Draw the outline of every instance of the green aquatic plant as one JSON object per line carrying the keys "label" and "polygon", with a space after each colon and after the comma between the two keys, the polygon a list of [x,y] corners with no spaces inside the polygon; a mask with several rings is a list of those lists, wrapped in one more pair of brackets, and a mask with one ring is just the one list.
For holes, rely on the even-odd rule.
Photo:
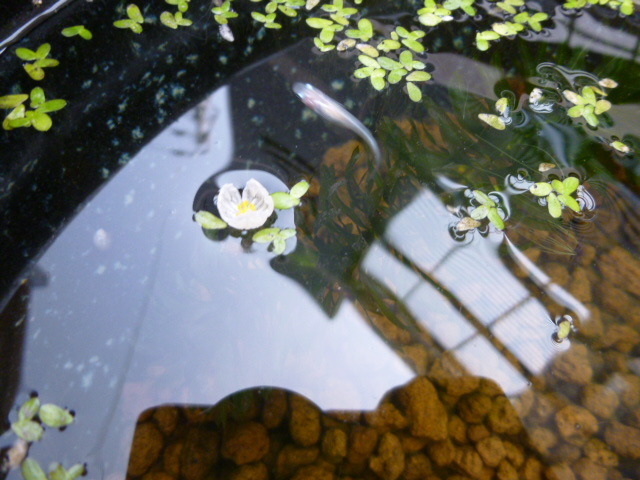
{"label": "green aquatic plant", "polygon": [[226,0],[219,6],[214,7],[210,10],[214,15],[215,21],[220,25],[227,25],[230,19],[238,17],[238,13],[231,9],[231,0]]}
{"label": "green aquatic plant", "polygon": [[138,6],[134,4],[127,5],[126,11],[128,18],[124,19],[116,20],[113,24],[116,28],[125,29],[130,29],[132,32],[137,34],[142,33],[143,29],[142,25],[145,21],[143,16]]}
{"label": "green aquatic plant", "polygon": [[223,229],[228,227],[228,224],[221,219],[210,212],[201,210],[195,213],[194,219],[200,226],[206,230],[218,230]]}
{"label": "green aquatic plant", "polygon": [[502,211],[496,202],[488,195],[479,190],[472,190],[473,197],[480,204],[470,212],[470,217],[474,220],[479,221],[485,219],[485,218],[499,230],[503,230],[505,227],[504,221],[500,213]]}
{"label": "green aquatic plant", "polygon": [[503,96],[496,102],[495,107],[500,116],[494,114],[484,113],[478,114],[478,118],[495,129],[500,130],[504,130],[509,123],[511,123],[509,100]]}
{"label": "green aquatic plant", "polygon": [[581,9],[593,5],[605,6],[618,11],[623,15],[630,16],[634,14],[635,10],[635,6],[633,0],[569,0],[563,4],[563,7],[567,9]]}
{"label": "green aquatic plant", "polygon": [[82,38],[86,40],[92,40],[93,36],[92,32],[87,29],[84,25],[74,25],[76,26],[67,27],[62,30],[61,34],[66,37],[80,36]]}
{"label": "green aquatic plant", "polygon": [[48,427],[57,428],[65,427],[73,423],[74,418],[70,411],[53,404],[42,404],[36,395],[25,402],[20,408],[18,412],[18,420],[11,424],[12,431],[20,438],[28,443],[32,443],[41,439],[44,432],[43,424]]}
{"label": "green aquatic plant", "polygon": [[162,24],[172,29],[176,29],[181,26],[191,26],[193,22],[189,19],[184,18],[182,12],[180,11],[173,13],[167,11],[163,11],[160,16],[160,20]]}
{"label": "green aquatic plant", "polygon": [[24,63],[23,68],[32,79],[38,81],[43,79],[45,75],[44,68],[59,66],[59,61],[51,58],[47,58],[51,50],[51,45],[48,43],[44,43],[38,47],[35,51],[22,47],[16,49],[15,54],[21,59],[31,63]]}
{"label": "green aquatic plant", "polygon": [[572,195],[580,187],[580,182],[578,178],[571,176],[561,181],[556,178],[550,182],[539,182],[532,185],[529,190],[532,194],[546,201],[549,213],[554,218],[558,218],[561,216],[563,207],[566,206],[578,213],[582,212],[581,206]]}
{"label": "green aquatic plant", "polygon": [[582,116],[590,126],[597,127],[600,122],[598,116],[608,111],[611,107],[611,103],[603,98],[598,98],[597,93],[602,97],[605,96],[604,92],[596,87],[586,86],[581,91],[582,95],[570,90],[563,90],[563,96],[569,101],[575,105],[567,110],[567,114],[574,118]]}
{"label": "green aquatic plant", "polygon": [[298,206],[300,203],[300,198],[305,195],[308,190],[310,185],[307,181],[303,180],[292,186],[289,192],[275,192],[271,194],[274,202],[274,207],[279,210],[289,209]]}
{"label": "green aquatic plant", "polygon": [[[267,2],[264,9],[264,13],[254,11],[250,12],[254,20],[263,24],[265,28],[277,29],[281,29],[283,26],[275,21],[279,13],[292,18],[298,15],[297,9],[306,5],[304,0],[272,0]],[[263,1],[261,0],[250,0],[256,3]]]}
{"label": "green aquatic plant", "polygon": [[190,1],[188,0],[164,0],[167,4],[176,6],[178,10],[180,13],[184,13],[189,9],[189,5]]}
{"label": "green aquatic plant", "polygon": [[266,228],[258,231],[252,236],[252,240],[257,243],[265,243],[270,244],[270,248],[273,253],[280,256],[286,249],[286,240],[296,235],[296,230],[290,228],[286,229],[282,229],[275,227],[270,228]]}
{"label": "green aquatic plant", "polygon": [[630,147],[624,143],[618,140],[612,141],[609,145],[619,152],[626,154],[630,153],[631,151]]}
{"label": "green aquatic plant", "polygon": [[84,465],[79,463],[72,466],[68,469],[66,469],[59,463],[55,463],[51,465],[48,475],[47,475],[37,461],[31,458],[27,458],[22,462],[21,471],[24,480],[74,480],[86,473],[86,469]]}
{"label": "green aquatic plant", "polygon": [[[47,114],[60,110],[66,106],[67,102],[61,99],[46,100],[43,89],[39,87],[35,87],[28,96],[24,94],[11,95],[0,97],[0,108],[12,109],[2,123],[3,129],[8,130],[30,126],[39,131],[48,131],[51,127],[53,123],[51,117]],[[30,106],[32,110],[27,110],[24,103],[29,97],[30,101]]]}
{"label": "green aquatic plant", "polygon": [[436,3],[434,0],[424,0],[424,7],[417,11],[418,21],[425,26],[433,27],[443,22],[453,21],[452,11],[448,8],[441,4]]}
{"label": "green aquatic plant", "polygon": [[476,46],[480,51],[487,51],[490,47],[490,43],[498,40],[504,37],[513,37],[526,29],[528,29],[538,32],[542,31],[542,23],[550,18],[546,12],[522,10],[525,5],[524,0],[508,0],[501,2],[495,4],[506,13],[506,17],[503,22],[492,23],[491,30],[477,31],[475,40]]}

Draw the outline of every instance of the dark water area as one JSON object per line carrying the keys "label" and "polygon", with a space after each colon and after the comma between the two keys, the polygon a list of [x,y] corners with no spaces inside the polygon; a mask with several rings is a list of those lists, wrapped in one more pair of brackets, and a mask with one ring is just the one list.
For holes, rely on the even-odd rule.
{"label": "dark water area", "polygon": [[[487,52],[475,48],[476,34],[503,18],[494,3],[476,4],[479,13],[471,18],[460,11],[436,27],[421,26],[413,17],[422,5],[373,2],[354,17],[370,17],[379,36],[401,25],[425,30],[426,54],[413,53],[433,78],[420,85],[421,100],[410,100],[403,82],[376,91],[368,78],[357,79],[359,50],[320,52],[304,19],[281,16],[282,30],[260,28],[250,17],[266,3],[232,2],[240,17],[229,20],[235,41],[224,41],[207,3],[194,1],[185,14],[195,25],[172,30],[159,23],[160,6],[144,6],[143,33],[114,29],[113,21],[126,16],[124,3],[73,1],[14,40],[0,56],[0,97],[42,86],[48,99],[65,98],[68,106],[51,114],[54,126],[46,133],[28,127],[0,131],[1,361],[2,448],[16,447],[20,406],[32,395],[74,411],[74,422],[61,431],[47,426],[41,440],[31,442],[28,454],[47,471],[51,462],[86,464],[86,479],[196,480],[223,479],[632,479],[640,477],[640,231],[638,213],[640,113],[638,14],[626,17],[605,6],[570,12],[549,1],[530,7],[551,14],[543,30],[492,41]],[[307,181],[310,187],[293,208],[271,210],[256,228],[233,228],[234,222],[259,205],[236,201],[237,217],[223,217],[224,185],[247,191],[253,178],[271,195]],[[384,152],[378,165],[364,131],[336,109],[327,113],[295,96],[293,85],[309,84],[347,108]],[[59,63],[39,83],[27,77],[14,48],[34,48],[48,41]],[[590,87],[598,101],[597,126],[589,126],[589,114],[576,114],[570,92],[588,97]],[[60,36],[61,28],[82,23],[94,33],[91,41]],[[228,228],[202,228],[196,220],[203,211],[225,218]],[[1,466],[2,476],[14,480],[23,475],[17,464]],[[255,234],[265,227],[279,230],[264,243]],[[506,112],[495,103],[505,97]]]}

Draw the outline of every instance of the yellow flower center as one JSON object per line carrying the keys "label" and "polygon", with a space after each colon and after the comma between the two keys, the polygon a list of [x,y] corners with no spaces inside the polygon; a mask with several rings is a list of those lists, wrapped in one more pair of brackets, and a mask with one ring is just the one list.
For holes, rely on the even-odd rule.
{"label": "yellow flower center", "polygon": [[256,206],[252,203],[248,201],[245,200],[240,203],[237,207],[238,211],[236,215],[239,215],[244,214],[250,211],[256,211]]}

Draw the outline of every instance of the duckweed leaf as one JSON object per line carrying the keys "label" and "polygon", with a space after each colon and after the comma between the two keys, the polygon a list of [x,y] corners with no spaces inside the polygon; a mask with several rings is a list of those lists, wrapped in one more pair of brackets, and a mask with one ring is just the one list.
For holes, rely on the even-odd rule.
{"label": "duckweed leaf", "polygon": [[558,194],[557,197],[561,204],[562,204],[568,207],[579,214],[582,210],[579,204],[574,198],[567,194]]}
{"label": "duckweed leaf", "polygon": [[66,37],[80,36],[82,38],[86,40],[91,40],[93,36],[91,32],[82,25],[77,25],[75,26],[67,27],[62,30],[61,34]]}
{"label": "duckweed leaf", "polygon": [[330,44],[328,45],[321,41],[318,37],[314,37],[313,42],[314,40],[314,45],[322,52],[330,51],[331,50],[335,48],[335,46]]}
{"label": "duckweed leaf", "polygon": [[570,117],[575,118],[582,116],[582,115],[584,111],[584,105],[575,105],[568,110],[567,113]]}
{"label": "duckweed leaf", "polygon": [[11,424],[11,428],[16,435],[25,441],[30,443],[41,440],[44,431],[42,426],[38,423],[34,421],[24,419],[26,420],[20,420]]}
{"label": "duckweed leaf", "polygon": [[257,243],[270,243],[276,239],[281,229],[274,227],[272,228],[266,228],[258,231],[252,236],[252,240]]}
{"label": "duckweed leaf", "polygon": [[294,196],[289,193],[285,192],[276,192],[271,194],[271,196],[273,199],[275,208],[281,210],[292,208],[300,204],[299,198]]}
{"label": "duckweed leaf", "polygon": [[460,232],[471,230],[480,227],[482,223],[470,217],[465,217],[460,220],[456,226],[456,230]]}
{"label": "duckweed leaf", "polygon": [[30,120],[31,124],[36,130],[41,131],[48,131],[52,126],[52,120],[50,116],[45,113],[37,112],[27,112],[27,119],[31,116],[28,114],[32,114]]}
{"label": "duckweed leaf", "polygon": [[40,105],[37,109],[37,113],[48,113],[60,110],[66,106],[67,102],[62,99],[56,99],[47,101]]}
{"label": "duckweed leaf", "polygon": [[280,237],[276,237],[273,241],[273,253],[277,255],[279,255],[283,254],[286,248],[286,240]]}
{"label": "duckweed leaf", "polygon": [[498,212],[497,208],[489,208],[487,213],[487,217],[490,222],[499,230],[503,230],[505,226],[503,220],[500,216]]}
{"label": "duckweed leaf", "polygon": [[504,115],[507,111],[509,107],[509,101],[507,98],[503,97],[496,102],[495,106],[497,111],[502,115]]}
{"label": "duckweed leaf", "polygon": [[30,97],[26,94],[16,94],[12,95],[8,95],[0,97],[0,109],[11,109],[15,108],[24,102]]}
{"label": "duckweed leaf", "polygon": [[401,43],[410,49],[418,53],[421,53],[425,51],[425,49],[423,45],[419,42],[415,40],[411,39],[403,39]]}
{"label": "duckweed leaf", "polygon": [[20,408],[18,415],[19,421],[30,420],[37,414],[40,407],[40,401],[38,397],[32,397],[23,404]]}
{"label": "duckweed leaf", "polygon": [[22,48],[17,48],[15,52],[18,57],[23,60],[27,61],[31,61],[35,60],[39,58],[36,53],[32,50],[26,48],[20,47]]}
{"label": "duckweed leaf", "polygon": [[617,82],[611,79],[608,78],[602,79],[598,82],[600,86],[607,88],[615,88],[619,85],[618,84]]}
{"label": "duckweed leaf", "polygon": [[68,410],[53,404],[43,404],[40,408],[38,415],[41,421],[46,425],[53,428],[59,428],[69,425],[74,422],[74,417]]}
{"label": "duckweed leaf", "polygon": [[487,217],[489,211],[489,207],[485,205],[481,205],[477,207],[470,213],[471,218],[475,220],[481,220]]}
{"label": "duckweed leaf", "polygon": [[563,191],[558,193],[564,193],[565,195],[569,195],[576,191],[580,184],[579,178],[573,176],[569,176],[563,180],[562,185]]}
{"label": "duckweed leaf", "polygon": [[67,473],[63,466],[59,463],[55,463],[50,467],[49,476],[49,480],[69,480]]}
{"label": "duckweed leaf", "polygon": [[386,85],[386,82],[383,76],[374,76],[375,72],[375,70],[370,78],[370,81],[372,85],[376,90],[380,91],[384,89]]}
{"label": "duckweed leaf", "polygon": [[36,108],[45,102],[45,95],[43,89],[39,87],[36,87],[31,90],[30,95],[31,108]]}
{"label": "duckweed leaf", "polygon": [[386,70],[390,71],[402,68],[402,64],[399,62],[387,57],[381,57],[377,59],[377,61],[380,66]]}
{"label": "duckweed leaf", "polygon": [[160,20],[162,24],[168,27],[173,29],[177,29],[178,25],[173,14],[167,11],[163,11],[160,15]]}
{"label": "duckweed leaf", "polygon": [[620,152],[626,154],[630,152],[630,148],[627,145],[620,141],[613,141],[610,145],[615,149]]}
{"label": "duckweed leaf", "polygon": [[530,193],[540,197],[545,197],[550,194],[553,190],[552,185],[546,182],[540,182],[536,183],[529,188]]}
{"label": "duckweed leaf", "polygon": [[207,230],[217,230],[226,228],[229,225],[221,219],[213,214],[207,211],[201,210],[196,213],[194,217],[197,223],[201,225],[201,227]]}
{"label": "duckweed leaf", "polygon": [[377,49],[381,51],[388,52],[399,49],[402,45],[399,41],[391,39],[385,39],[378,44]]}
{"label": "duckweed leaf", "polygon": [[404,68],[400,68],[389,72],[387,79],[390,84],[394,84],[399,83],[402,79],[408,72]]}
{"label": "duckweed leaf", "polygon": [[287,239],[292,237],[296,235],[296,230],[291,228],[287,228],[289,229],[284,229],[280,230],[279,235],[280,238]]}
{"label": "duckweed leaf", "polygon": [[356,45],[356,48],[366,55],[373,58],[379,57],[379,50],[374,47],[370,45],[362,43]]}
{"label": "duckweed leaf", "polygon": [[47,480],[46,474],[40,466],[38,462],[32,458],[28,457],[21,463],[21,472],[24,480]]}
{"label": "duckweed leaf", "polygon": [[596,102],[594,112],[597,116],[598,115],[607,111],[611,108],[611,104],[608,100],[601,99]]}
{"label": "duckweed leaf", "polygon": [[291,189],[290,191],[290,195],[294,197],[299,199],[300,198],[306,194],[310,186],[308,182],[306,180],[302,180],[294,185]]}
{"label": "duckweed leaf", "polygon": [[317,29],[322,29],[326,27],[330,26],[334,23],[330,20],[328,19],[313,17],[311,17],[306,19],[306,23],[312,28]]}
{"label": "duckweed leaf", "polygon": [[25,64],[23,67],[27,74],[34,80],[39,81],[43,79],[45,75],[45,73],[43,69],[39,66],[34,63],[35,64]]}
{"label": "duckweed leaf", "polygon": [[408,94],[410,99],[415,102],[417,102],[421,101],[422,97],[422,93],[419,87],[418,87],[413,83],[409,81],[408,81],[406,85]]}
{"label": "duckweed leaf", "polygon": [[381,65],[379,64],[377,60],[367,55],[358,55],[358,60],[367,67],[380,68]]}
{"label": "duckweed leaf", "polygon": [[406,80],[409,81],[415,82],[416,81],[427,81],[431,79],[431,75],[427,72],[421,71],[415,71],[406,76]]}
{"label": "duckweed leaf", "polygon": [[553,218],[558,218],[561,216],[562,206],[556,195],[552,191],[547,197],[548,206],[548,210],[550,214]]}
{"label": "duckweed leaf", "polygon": [[473,190],[472,193],[475,199],[482,205],[486,205],[490,207],[492,207],[496,205],[494,201],[486,194],[483,192],[479,190]]}
{"label": "duckweed leaf", "polygon": [[503,130],[507,127],[503,119],[497,115],[481,113],[482,114],[478,114],[478,118],[497,130]]}
{"label": "duckweed leaf", "polygon": [[354,74],[355,78],[361,79],[369,77],[376,68],[374,67],[363,67],[354,71]]}
{"label": "duckweed leaf", "polygon": [[134,4],[129,4],[126,9],[127,15],[129,18],[135,22],[140,24],[144,22],[144,19],[138,6]]}

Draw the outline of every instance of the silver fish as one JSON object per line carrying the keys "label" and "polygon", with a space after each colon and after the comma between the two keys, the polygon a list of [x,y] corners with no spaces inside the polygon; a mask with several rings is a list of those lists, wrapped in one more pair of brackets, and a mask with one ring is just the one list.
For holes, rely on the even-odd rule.
{"label": "silver fish", "polygon": [[382,157],[381,150],[369,129],[342,105],[308,83],[302,83],[298,82],[293,85],[293,92],[301,99],[304,104],[316,113],[331,122],[348,129],[363,139],[373,154],[376,161],[377,165],[381,165]]}

